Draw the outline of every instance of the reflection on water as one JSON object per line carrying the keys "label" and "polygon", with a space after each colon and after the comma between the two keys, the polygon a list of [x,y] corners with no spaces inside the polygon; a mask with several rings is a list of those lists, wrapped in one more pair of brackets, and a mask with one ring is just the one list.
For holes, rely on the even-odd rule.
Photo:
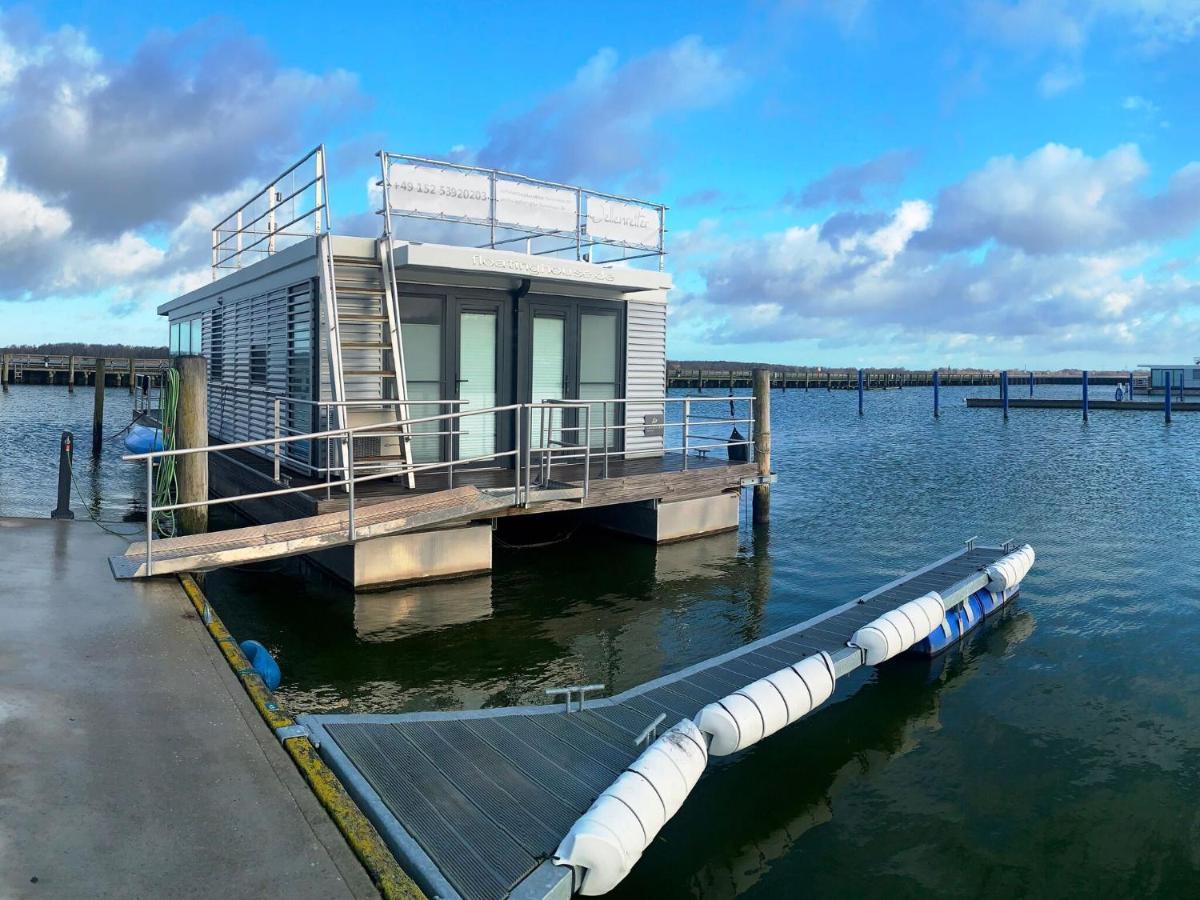
{"label": "reflection on water", "polygon": [[492,616],[492,579],[489,575],[430,585],[420,585],[399,589],[359,594],[354,599],[354,625],[356,636],[362,641],[385,642],[423,631],[430,631],[483,619]]}

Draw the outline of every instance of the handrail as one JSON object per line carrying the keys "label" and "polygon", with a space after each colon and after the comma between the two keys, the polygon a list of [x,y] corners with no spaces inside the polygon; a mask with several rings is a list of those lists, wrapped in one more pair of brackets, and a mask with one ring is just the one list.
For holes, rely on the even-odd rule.
{"label": "handrail", "polygon": [[[513,503],[528,507],[533,501],[533,461],[536,456],[542,486],[551,484],[555,461],[582,461],[582,498],[589,496],[593,458],[602,459],[604,477],[608,476],[608,459],[623,452],[610,450],[610,433],[648,427],[682,428],[682,447],[661,447],[663,452],[683,450],[682,468],[686,471],[690,452],[753,444],[753,440],[712,442],[719,439],[692,429],[725,424],[753,424],[753,397],[733,398],[750,402],[750,413],[745,419],[731,414],[728,418],[703,417],[694,422],[690,414],[692,402],[730,402],[725,397],[685,397],[586,399],[553,399],[464,410],[468,401],[454,400],[406,401],[405,405],[443,405],[460,407],[451,412],[286,435],[279,416],[284,400],[310,406],[377,406],[400,405],[400,401],[383,400],[341,401],[315,401],[265,396],[275,404],[275,436],[193,448],[164,449],[122,456],[126,461],[147,463],[146,575],[153,574],[153,524],[156,513],[345,487],[348,496],[347,539],[352,542],[358,538],[355,517],[357,504],[356,487],[372,481],[438,470],[445,471],[449,487],[453,487],[454,467],[513,458]],[[167,458],[202,453],[223,453],[267,447],[275,448],[275,482],[280,483],[280,445],[325,440],[327,449],[336,439],[346,447],[343,461],[335,466],[328,457],[323,467],[306,466],[313,472],[324,470],[325,480],[303,485],[291,485],[241,495],[155,505],[152,491],[154,462]],[[385,461],[355,462],[354,439],[363,435],[412,434],[411,426],[444,422],[446,427],[422,434],[430,437],[471,435],[460,425],[470,417],[513,415],[515,447],[465,457],[419,463],[403,457]],[[681,421],[637,425],[608,423],[609,404],[660,404],[681,403],[684,409]],[[538,415],[538,444],[534,443],[535,410],[564,412],[564,416]],[[597,403],[603,407],[603,423],[594,425],[593,412]],[[601,447],[593,450],[593,433],[602,433]],[[574,412],[570,425],[565,412]]]}
{"label": "handrail", "polygon": [[[157,513],[344,487],[348,494],[347,537],[351,543],[358,538],[355,517],[357,501],[355,487],[364,483],[394,477],[398,473],[409,474],[445,469],[451,488],[455,466],[514,458],[513,503],[531,503],[531,478],[521,485],[522,457],[528,474],[533,455],[539,455],[549,478],[555,455],[575,451],[577,447],[533,447],[528,433],[533,417],[522,412],[529,409],[567,409],[566,403],[521,404],[517,403],[477,409],[460,409],[450,413],[411,418],[290,435],[190,448],[166,449],[122,456],[125,461],[145,461],[147,490],[145,558],[147,575],[153,574],[154,517]],[[155,505],[153,493],[154,462],[164,458],[203,453],[219,453],[321,439],[344,441],[346,447],[345,462],[335,468],[326,461],[326,481],[311,484],[283,487],[233,496]],[[381,471],[374,465],[367,474],[360,474],[362,465],[354,460],[354,439],[362,434],[401,433],[412,425],[434,422],[451,422],[446,434],[470,434],[457,426],[462,420],[474,416],[497,415],[513,414],[517,443],[514,449],[493,451],[468,457],[422,463],[399,458]],[[590,447],[585,446],[582,494],[586,498],[590,489]],[[585,428],[590,427],[590,411],[585,416]],[[560,425],[558,431],[571,430]],[[275,481],[279,481],[278,462]]]}

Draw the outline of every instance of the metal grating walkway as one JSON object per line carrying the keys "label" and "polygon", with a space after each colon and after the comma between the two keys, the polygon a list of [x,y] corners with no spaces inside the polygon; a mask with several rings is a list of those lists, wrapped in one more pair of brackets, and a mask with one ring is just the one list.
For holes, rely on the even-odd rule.
{"label": "metal grating walkway", "polygon": [[930,590],[943,591],[1004,555],[999,548],[978,548],[958,552],[840,607],[738,649],[606,699],[589,700],[585,710],[565,714],[563,704],[464,711],[381,715],[312,715],[300,717],[320,741],[320,751],[376,825],[400,860],[432,895],[488,900],[507,896],[551,855],[572,824],[641,752],[634,739],[663,712],[663,729],[697,713],[704,705],[818,651],[839,651],[857,627]]}

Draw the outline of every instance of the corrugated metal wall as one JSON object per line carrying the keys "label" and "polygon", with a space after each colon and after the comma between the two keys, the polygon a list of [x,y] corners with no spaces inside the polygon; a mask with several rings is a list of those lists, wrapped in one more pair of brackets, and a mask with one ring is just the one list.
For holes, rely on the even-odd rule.
{"label": "corrugated metal wall", "polygon": [[666,304],[654,302],[629,301],[627,305],[626,396],[630,402],[626,404],[626,456],[658,455],[662,453],[663,445],[662,428],[654,425],[663,421],[664,405],[660,402],[633,402],[642,399],[660,398],[666,395]]}

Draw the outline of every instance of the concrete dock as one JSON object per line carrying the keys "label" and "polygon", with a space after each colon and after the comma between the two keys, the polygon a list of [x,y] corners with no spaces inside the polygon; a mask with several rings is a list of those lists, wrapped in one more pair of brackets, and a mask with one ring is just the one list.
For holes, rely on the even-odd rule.
{"label": "concrete dock", "polygon": [[124,548],[123,542],[87,521],[0,519],[0,850],[0,895],[5,898],[279,896],[294,898],[379,897],[369,877],[245,693],[175,579],[136,583],[112,581],[106,559]]}

